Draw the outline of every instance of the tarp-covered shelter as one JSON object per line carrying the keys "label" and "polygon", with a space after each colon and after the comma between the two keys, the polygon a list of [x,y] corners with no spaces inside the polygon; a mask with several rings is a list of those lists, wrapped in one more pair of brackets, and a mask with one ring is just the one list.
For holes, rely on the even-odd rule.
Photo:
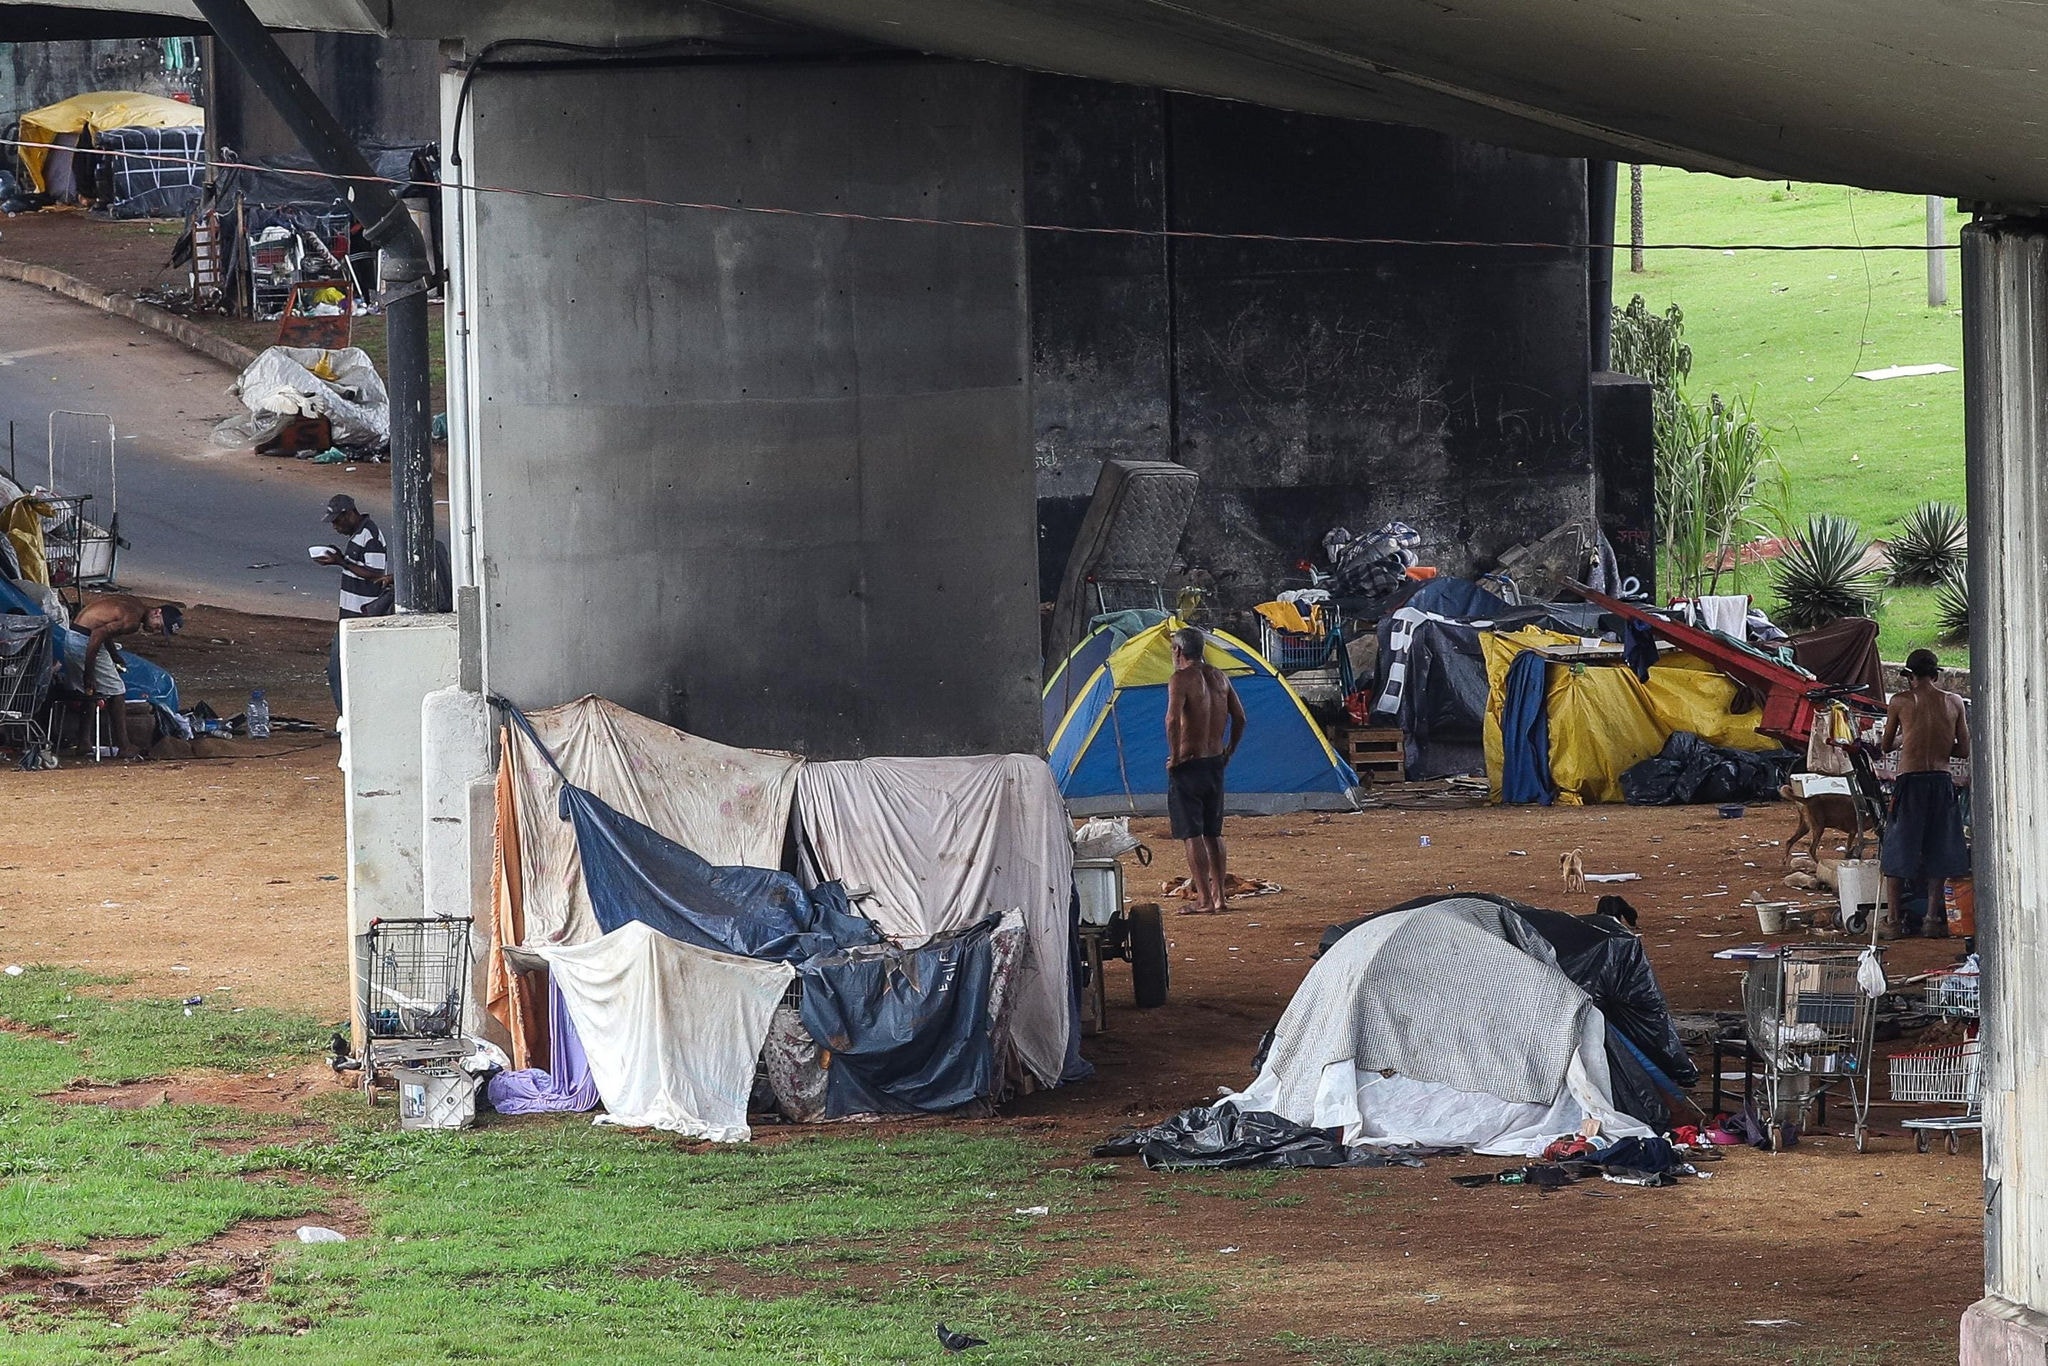
{"label": "tarp-covered shelter", "polygon": [[1453,1147],[1509,1156],[1538,1156],[1552,1139],[1577,1133],[1589,1117],[1606,1139],[1651,1135],[1651,1130],[1616,1106],[1607,1056],[1607,1022],[1593,999],[1559,966],[1555,953],[1530,952],[1526,924],[1497,901],[1455,896],[1372,918],[1344,935],[1312,967],[1281,1018],[1261,1070],[1249,1088],[1227,1099],[1244,1112],[1267,1111],[1312,1128],[1341,1130],[1343,1143],[1355,1147]]}
{"label": "tarp-covered shelter", "polygon": [[[745,1138],[743,1093],[736,1120],[727,1085],[690,1090],[699,1065],[722,1077],[738,1054],[763,1063],[779,1108],[795,1119],[980,1106],[1022,1085],[1056,1086],[1069,1071],[1074,1005],[1068,966],[1072,855],[1063,808],[1042,760],[1016,755],[806,765],[795,756],[735,749],[676,731],[595,697],[529,715],[511,711],[501,766],[488,1008],[510,1033],[517,1065],[544,1068],[563,1028],[507,959],[548,958],[591,1078],[614,1118],[711,1138]],[[716,1030],[670,999],[666,978],[725,982],[738,1005]],[[800,988],[786,998],[761,967],[776,967]],[[543,1095],[572,1092],[565,1075],[527,1088]],[[758,1020],[753,1003],[774,996]]]}
{"label": "tarp-covered shelter", "polygon": [[[49,611],[20,584],[0,576],[0,613],[45,616],[60,622],[56,642],[61,658],[75,678],[81,668],[89,639],[87,633],[69,629],[67,615]],[[144,703],[173,712],[181,710],[178,688],[173,676],[161,666],[122,646],[121,657],[127,701]],[[35,584],[29,584],[27,588],[41,588]]]}
{"label": "tarp-covered shelter", "polygon": [[[1715,746],[1747,752],[1771,752],[1781,748],[1776,740],[1759,732],[1762,714],[1752,706],[1738,709],[1739,685],[1696,656],[1676,651],[1662,656],[1643,678],[1619,663],[1545,663],[1541,706],[1547,722],[1547,760],[1556,800],[1571,805],[1624,801],[1622,775],[1634,765],[1657,756],[1674,733],[1688,732]],[[1509,706],[1509,674],[1517,657],[1532,649],[1575,644],[1577,639],[1530,626],[1512,633],[1485,633],[1481,638],[1489,682],[1484,740],[1487,776],[1496,799],[1502,795],[1509,737],[1501,724]]]}
{"label": "tarp-covered shelter", "polygon": [[[1171,618],[1133,636],[1100,664],[1065,715],[1048,748],[1052,773],[1071,814],[1163,814],[1166,809],[1166,689],[1174,667],[1170,633],[1182,624]],[[1227,769],[1226,807],[1237,814],[1270,814],[1293,811],[1350,809],[1356,806],[1357,773],[1338,756],[1293,689],[1255,650],[1226,633],[1206,630],[1206,661],[1229,676],[1247,715],[1246,739]]]}
{"label": "tarp-covered shelter", "polygon": [[[60,202],[73,202],[82,196],[98,198],[102,209],[117,217],[182,216],[197,199],[202,173],[205,111],[191,104],[133,91],[88,92],[21,115],[19,157],[30,189]],[[80,154],[102,150],[123,155],[111,156],[103,174],[84,184],[79,174]]]}

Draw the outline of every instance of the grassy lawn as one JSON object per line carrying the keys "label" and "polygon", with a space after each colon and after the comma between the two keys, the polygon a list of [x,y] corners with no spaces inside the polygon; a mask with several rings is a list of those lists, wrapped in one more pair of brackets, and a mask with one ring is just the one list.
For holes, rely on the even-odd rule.
{"label": "grassy lawn", "polygon": [[[1683,310],[1694,360],[1689,393],[1754,394],[1758,414],[1775,428],[1780,459],[1789,476],[1794,517],[1826,511],[1857,519],[1867,536],[1889,537],[1916,505],[1931,498],[1964,505],[1960,262],[1950,253],[1948,307],[1928,307],[1923,253],[1650,251],[1643,274],[1628,273],[1626,253],[1617,253],[1616,303],[1640,292],[1656,311],[1675,301]],[[1651,243],[1916,243],[1924,240],[1924,201],[1917,197],[1856,191],[1837,186],[1742,180],[1645,167],[1645,237]],[[1966,663],[1966,649],[1936,644],[1932,589],[1895,589],[1882,615],[1881,650],[1892,660],[1921,645],[1935,645],[1948,663]],[[1873,382],[1850,377],[1858,370],[1926,363],[1955,365],[1956,373]],[[1739,589],[1770,597],[1766,575],[1750,571]],[[1626,185],[1618,209],[1618,241],[1628,240]],[[1958,240],[1963,218],[1950,207],[1949,239]]]}

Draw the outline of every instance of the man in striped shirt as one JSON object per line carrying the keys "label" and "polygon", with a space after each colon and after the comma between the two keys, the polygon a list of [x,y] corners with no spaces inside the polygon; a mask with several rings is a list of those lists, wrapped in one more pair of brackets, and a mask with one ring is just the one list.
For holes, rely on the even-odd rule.
{"label": "man in striped shirt", "polygon": [[[335,494],[326,505],[325,520],[346,539],[340,551],[330,550],[316,562],[340,567],[339,616],[341,620],[389,615],[393,607],[393,588],[386,547],[376,523],[360,511],[349,494]],[[340,653],[340,634],[338,628],[330,652],[328,671],[331,692],[338,717],[342,708]]]}

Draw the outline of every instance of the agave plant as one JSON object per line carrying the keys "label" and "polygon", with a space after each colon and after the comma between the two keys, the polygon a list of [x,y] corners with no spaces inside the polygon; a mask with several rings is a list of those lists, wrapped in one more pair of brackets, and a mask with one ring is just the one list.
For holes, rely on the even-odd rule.
{"label": "agave plant", "polygon": [[1809,516],[1803,534],[1795,537],[1773,570],[1773,581],[1780,605],[1778,624],[1796,631],[1813,629],[1845,616],[1873,616],[1882,598],[1883,575],[1862,565],[1870,548],[1855,520],[1833,515]]}
{"label": "agave plant", "polygon": [[1945,569],[1936,587],[1935,600],[1937,624],[1942,641],[1951,642],[1966,639],[1970,628],[1970,591],[1966,562],[1956,562]]}
{"label": "agave plant", "polygon": [[1943,582],[1951,570],[1963,564],[1967,551],[1967,522],[1961,510],[1948,502],[1926,502],[1909,515],[1897,536],[1889,544],[1889,554],[1894,582],[1900,584],[1937,584]]}

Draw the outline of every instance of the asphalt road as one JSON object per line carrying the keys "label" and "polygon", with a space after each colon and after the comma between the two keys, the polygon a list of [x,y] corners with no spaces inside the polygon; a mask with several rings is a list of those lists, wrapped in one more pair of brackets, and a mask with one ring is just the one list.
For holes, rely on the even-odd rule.
{"label": "asphalt road", "polygon": [[7,469],[6,423],[14,424],[14,467],[24,485],[49,482],[46,434],[53,409],[111,414],[117,436],[118,509],[121,533],[130,544],[117,561],[120,584],[138,592],[248,612],[330,618],[336,608],[337,572],[309,563],[307,546],[337,539],[319,515],[330,494],[346,490],[368,514],[384,522],[391,507],[387,466],[322,466],[213,447],[207,436],[217,420],[243,411],[225,392],[234,372],[131,323],[29,286],[0,280],[0,469]]}

